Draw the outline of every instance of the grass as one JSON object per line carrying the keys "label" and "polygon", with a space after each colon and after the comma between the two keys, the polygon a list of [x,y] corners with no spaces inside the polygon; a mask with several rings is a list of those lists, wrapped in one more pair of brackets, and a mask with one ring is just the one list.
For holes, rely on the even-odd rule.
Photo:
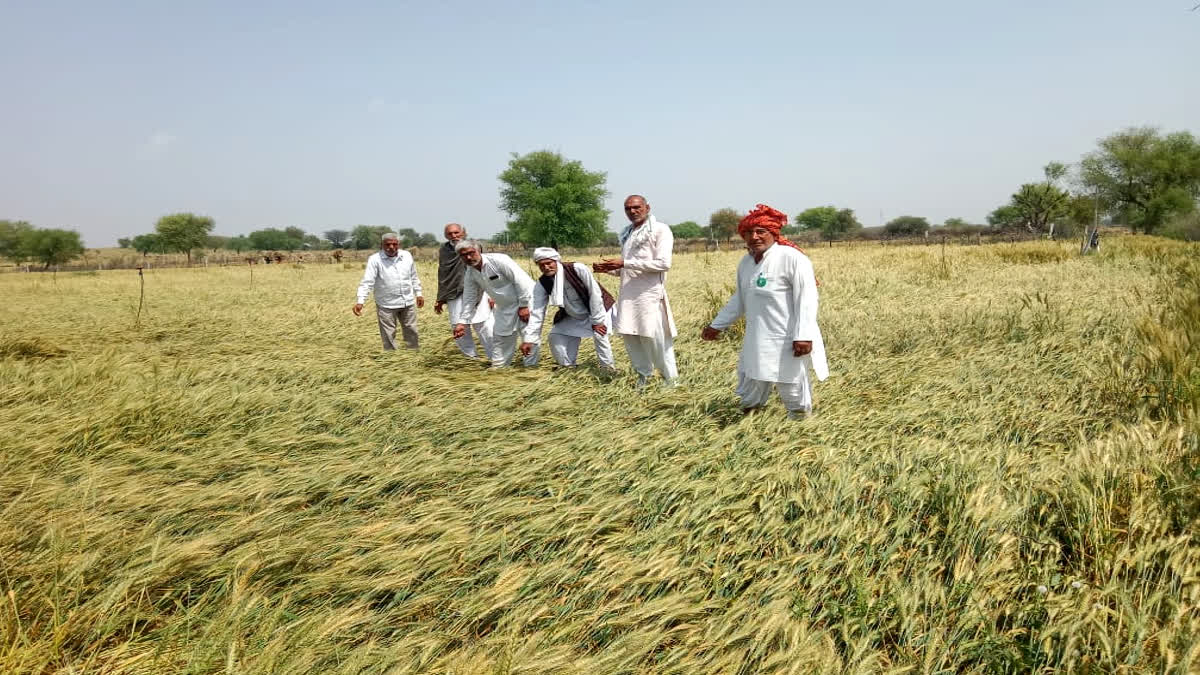
{"label": "grass", "polygon": [[362,265],[282,265],[243,267],[146,271],[146,303],[137,326],[137,273],[0,274],[0,648],[0,671],[17,673],[548,672],[1189,672],[1200,666],[1199,442],[1197,438],[1199,283],[1196,246],[1143,237],[1107,239],[1101,254],[1079,258],[1068,241],[949,248],[871,247],[814,249],[832,377],[815,387],[820,417],[788,423],[777,399],[761,414],[743,419],[732,392],[738,342],[703,343],[698,336],[731,283],[737,253],[678,255],[668,284],[681,334],[676,343],[683,388],[637,393],[620,347],[625,376],[609,382],[592,370],[487,373],[456,354],[444,316],[421,312],[422,352],[382,353],[373,318],[349,313]]}

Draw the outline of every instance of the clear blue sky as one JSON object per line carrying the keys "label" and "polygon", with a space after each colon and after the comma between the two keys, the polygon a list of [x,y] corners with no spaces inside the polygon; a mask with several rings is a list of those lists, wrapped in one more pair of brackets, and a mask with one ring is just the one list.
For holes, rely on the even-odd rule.
{"label": "clear blue sky", "polygon": [[214,217],[218,234],[237,234],[268,226],[298,225],[312,232],[358,224],[384,224],[437,233],[451,220],[484,237],[503,228],[497,178],[512,153],[548,148],[608,174],[610,230],[621,226],[620,200],[630,192],[644,193],[660,220],[702,222],[721,206],[746,210],[763,201],[792,214],[811,205],[832,204],[853,208],[867,226],[903,214],[980,221],[1049,160],[1074,162],[1102,136],[1134,124],[1200,131],[1200,14],[1193,0],[818,2],[470,2],[342,1],[191,2],[74,0],[0,1],[0,217],[80,230],[88,246],[112,245],[118,237],[151,231],[159,215],[190,210]]}

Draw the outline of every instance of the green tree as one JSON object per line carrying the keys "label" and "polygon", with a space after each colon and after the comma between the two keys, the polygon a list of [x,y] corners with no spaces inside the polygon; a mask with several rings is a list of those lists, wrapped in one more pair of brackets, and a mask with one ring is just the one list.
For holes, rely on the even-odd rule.
{"label": "green tree", "polygon": [[1038,234],[1046,233],[1053,239],[1055,224],[1067,214],[1067,207],[1070,195],[1055,185],[1048,183],[1024,184],[1012,197],[1011,204],[1020,215],[1020,221],[1028,231]]}
{"label": "green tree", "polygon": [[1065,221],[1073,226],[1092,226],[1098,219],[1098,211],[1099,207],[1098,200],[1094,197],[1081,194],[1071,194],[1065,209]]}
{"label": "green tree", "polygon": [[826,225],[822,230],[823,236],[827,239],[832,239],[843,238],[852,233],[862,229],[862,225],[857,219],[852,210],[847,208],[838,210],[831,222]]}
{"label": "green tree", "polygon": [[401,228],[395,231],[400,238],[401,248],[410,248],[414,246],[419,236],[415,230],[411,228]]}
{"label": "green tree", "polygon": [[248,239],[252,248],[262,251],[271,250],[281,250],[294,251],[302,247],[303,241],[290,236],[286,231],[278,228],[265,228],[249,233]]}
{"label": "green tree", "polygon": [[1023,184],[1012,196],[1008,205],[1009,209],[997,216],[1005,219],[1004,227],[1009,228],[1020,225],[1032,233],[1039,234],[1046,233],[1053,239],[1056,226],[1067,216],[1070,195],[1055,184],[1066,174],[1066,166],[1057,162],[1051,162],[1043,168],[1045,178],[1044,182]]}
{"label": "green tree", "polygon": [[289,237],[298,241],[303,242],[307,233],[303,229],[296,226],[288,226],[283,229],[285,233]]}
{"label": "green tree", "polygon": [[25,221],[18,221],[0,220],[0,256],[18,262],[30,257],[27,249],[28,237],[34,230],[33,226]]}
{"label": "green tree", "polygon": [[244,235],[239,235],[229,239],[228,243],[228,247],[236,252],[241,253],[252,248],[252,245],[249,239]]}
{"label": "green tree", "polygon": [[135,236],[131,242],[132,247],[139,252],[145,257],[150,252],[166,252],[161,240],[158,234],[148,233]]}
{"label": "green tree", "polygon": [[26,248],[29,256],[43,264],[45,269],[66,263],[84,253],[84,248],[78,232],[72,230],[56,229],[35,229],[26,236]]}
{"label": "green tree", "polygon": [[363,250],[375,248],[379,248],[381,244],[381,237],[390,231],[389,226],[376,226],[358,225],[353,228],[350,234],[350,239],[347,244],[358,250]]}
{"label": "green tree", "polygon": [[815,230],[826,231],[834,222],[837,216],[838,211],[836,207],[829,205],[809,208],[795,215],[793,221],[799,230]]}
{"label": "green tree", "polygon": [[1176,132],[1163,136],[1155,127],[1128,128],[1100,140],[1098,149],[1084,156],[1080,164],[1079,179],[1089,193],[1097,196],[1107,211],[1133,228],[1149,234],[1177,216],[1192,212],[1200,195],[1200,144],[1190,132]]}
{"label": "green tree", "polygon": [[924,217],[920,217],[905,215],[896,218],[888,222],[885,226],[885,230],[889,235],[896,236],[909,236],[922,235],[929,230],[930,226],[928,222]]}
{"label": "green tree", "polygon": [[203,246],[214,225],[213,219],[188,213],[176,213],[161,217],[156,225],[156,231],[160,238],[160,243],[167,249],[186,253],[189,266],[191,264],[192,250]]}
{"label": "green tree", "polygon": [[117,241],[119,248],[131,248],[132,244],[132,238],[127,237],[125,238],[119,238]]}
{"label": "green tree", "polygon": [[323,235],[326,240],[335,248],[340,248],[347,245],[350,234],[348,231],[340,229],[332,229],[324,232]]}
{"label": "green tree", "polygon": [[962,228],[970,225],[963,218],[953,217],[945,220],[943,226],[947,228]]}
{"label": "green tree", "polygon": [[603,201],[608,195],[605,172],[588,172],[579,161],[568,161],[562,155],[543,149],[521,156],[513,153],[507,169],[501,173],[500,207],[510,216],[507,226],[513,238],[528,244],[585,247],[603,240],[609,212],[603,207]]}
{"label": "green tree", "polygon": [[1020,210],[1011,204],[1007,204],[997,208],[989,214],[987,218],[988,224],[997,229],[1004,230],[1016,229],[1023,226],[1023,216]]}
{"label": "green tree", "polygon": [[669,226],[675,239],[690,239],[701,238],[705,236],[704,229],[697,223],[693,221],[685,221],[675,225]]}
{"label": "green tree", "polygon": [[218,235],[211,235],[205,238],[204,247],[215,251],[228,248],[230,237]]}
{"label": "green tree", "polygon": [[440,243],[436,235],[429,233],[421,233],[414,242],[414,246],[425,248],[434,248],[439,247]]}
{"label": "green tree", "polygon": [[303,239],[303,243],[306,249],[318,250],[324,248],[326,244],[323,239],[312,234],[306,234]]}
{"label": "green tree", "polygon": [[738,225],[744,215],[732,208],[723,208],[711,214],[708,230],[711,237],[715,240],[727,240],[736,236]]}

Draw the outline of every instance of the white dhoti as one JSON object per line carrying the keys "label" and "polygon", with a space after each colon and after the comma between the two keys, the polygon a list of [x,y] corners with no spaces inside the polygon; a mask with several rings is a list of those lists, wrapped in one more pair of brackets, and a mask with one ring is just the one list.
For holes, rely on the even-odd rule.
{"label": "white dhoti", "polygon": [[[505,336],[493,336],[492,347],[488,352],[492,367],[499,368],[509,366],[517,351],[517,347],[521,340],[521,334],[515,332]],[[540,345],[534,344],[529,355],[522,357],[522,365],[529,367],[536,366],[540,356]]]}
{"label": "white dhoti", "polygon": [[[551,353],[556,363],[561,366],[572,367],[576,366],[581,337],[575,335],[555,333],[551,332],[548,339]],[[615,363],[611,346],[608,336],[592,332],[597,358],[600,363],[609,368],[615,368]]]}
{"label": "white dhoti", "polygon": [[812,399],[810,383],[806,374],[802,375],[797,382],[776,382],[757,380],[747,377],[744,373],[739,372],[736,392],[741,398],[741,404],[744,409],[759,408],[766,404],[772,388],[777,388],[785,408],[790,412],[800,412],[807,413],[812,411]]}
{"label": "white dhoti", "polygon": [[[483,295],[478,304],[471,323],[467,324],[466,333],[461,337],[454,340],[462,353],[470,358],[477,358],[478,354],[472,334],[472,328],[478,337],[485,354],[490,354],[493,337],[493,319],[487,296]],[[451,328],[455,326],[455,320],[461,313],[463,299],[461,295],[446,303],[448,318]]]}
{"label": "white dhoti", "polygon": [[630,361],[635,371],[643,378],[651,377],[655,368],[668,383],[673,383],[677,376],[676,362],[673,347],[673,337],[665,333],[651,336],[622,334],[622,338]]}

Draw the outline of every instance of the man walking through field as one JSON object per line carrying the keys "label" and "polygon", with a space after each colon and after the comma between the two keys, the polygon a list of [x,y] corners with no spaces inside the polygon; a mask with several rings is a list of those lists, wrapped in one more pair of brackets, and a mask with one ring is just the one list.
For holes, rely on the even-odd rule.
{"label": "man walking through field", "polygon": [[[455,250],[465,263],[462,303],[453,331],[454,339],[463,337],[479,303],[485,293],[495,302],[493,332],[489,355],[492,368],[508,367],[516,351],[521,325],[529,320],[534,283],[531,277],[507,255],[499,253],[482,254],[480,243],[465,238],[455,245]],[[531,366],[537,364],[538,354],[536,350],[524,358],[524,365]]]}
{"label": "man walking through field", "polygon": [[380,335],[384,350],[394,350],[397,321],[401,325],[404,341],[410,349],[418,350],[417,308],[423,307],[424,301],[421,285],[412,256],[409,252],[401,250],[398,235],[393,232],[382,236],[382,250],[371,255],[368,259],[365,272],[358,289],[357,301],[353,308],[353,313],[360,317],[368,294],[374,291]]}
{"label": "man walking through field", "polygon": [[748,253],[738,264],[735,289],[731,298],[701,335],[703,340],[714,340],[740,317],[745,316],[745,335],[738,365],[738,392],[745,413],[764,406],[772,388],[777,388],[790,419],[802,419],[811,415],[813,407],[808,371],[812,370],[819,381],[827,378],[828,370],[822,336],[817,323],[818,293],[811,260],[781,233],[788,220],[786,215],[768,206],[760,204],[739,223],[738,232],[746,243]]}
{"label": "man walking through field", "polygon": [[[445,225],[444,232],[447,242],[439,248],[438,286],[434,312],[440,315],[444,307],[448,308],[447,314],[452,330],[462,310],[463,283],[466,266],[462,259],[454,250],[454,246],[466,236],[466,228],[456,223]],[[477,357],[476,345],[471,333],[473,328],[479,339],[485,354],[490,353],[493,329],[492,300],[484,293],[476,306],[463,336],[455,339],[456,345],[465,356],[473,359]]]}
{"label": "man walking through field", "polygon": [[656,367],[667,386],[674,386],[677,374],[673,342],[676,330],[665,287],[666,274],[672,263],[673,234],[667,225],[656,220],[650,212],[650,206],[642,195],[631,195],[624,201],[624,209],[630,223],[620,234],[622,253],[620,258],[602,260],[593,264],[593,271],[612,274],[621,278],[613,328],[622,338],[631,363],[638,374],[638,388],[644,387]]}
{"label": "man walking through field", "polygon": [[574,262],[564,262],[555,248],[541,247],[535,250],[533,257],[542,274],[534,288],[529,321],[524,331],[524,340],[520,347],[522,354],[531,355],[541,342],[541,331],[549,306],[556,306],[560,310],[554,315],[548,340],[552,356],[560,367],[576,367],[581,338],[593,337],[597,358],[604,369],[615,369],[612,351],[608,338],[609,312],[605,301],[610,299],[585,264]]}

